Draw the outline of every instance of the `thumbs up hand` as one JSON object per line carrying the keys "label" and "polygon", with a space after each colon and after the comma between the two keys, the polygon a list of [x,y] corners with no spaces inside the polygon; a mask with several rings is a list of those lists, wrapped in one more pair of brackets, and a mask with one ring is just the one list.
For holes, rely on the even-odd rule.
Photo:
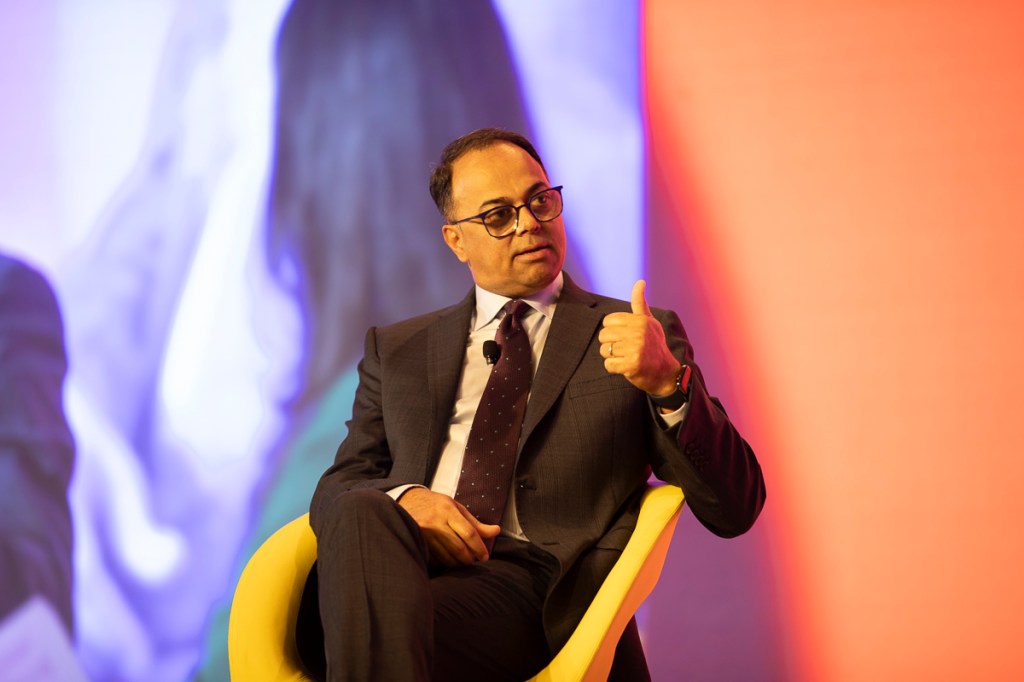
{"label": "thumbs up hand", "polygon": [[680,364],[669,350],[662,325],[652,316],[645,297],[646,282],[639,279],[633,286],[631,297],[631,312],[611,313],[605,317],[598,337],[605,368],[610,373],[622,375],[639,389],[656,396],[667,395],[673,392]]}

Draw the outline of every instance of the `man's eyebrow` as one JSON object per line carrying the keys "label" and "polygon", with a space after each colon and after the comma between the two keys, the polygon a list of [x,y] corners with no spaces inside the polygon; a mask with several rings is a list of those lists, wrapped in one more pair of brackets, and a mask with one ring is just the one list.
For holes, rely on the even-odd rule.
{"label": "man's eyebrow", "polygon": [[[507,197],[498,197],[484,201],[477,207],[481,210],[485,210],[489,207],[499,207],[497,206],[515,205],[515,201]],[[526,195],[528,198],[548,187],[548,183],[541,181],[537,181],[527,189]]]}

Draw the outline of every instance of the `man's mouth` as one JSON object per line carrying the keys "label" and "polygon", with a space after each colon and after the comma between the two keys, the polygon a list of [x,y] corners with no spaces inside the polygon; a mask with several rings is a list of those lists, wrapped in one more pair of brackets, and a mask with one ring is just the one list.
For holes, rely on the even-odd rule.
{"label": "man's mouth", "polygon": [[520,256],[527,255],[532,253],[536,253],[549,248],[548,244],[535,244],[537,245],[532,245],[518,252],[515,256]]}

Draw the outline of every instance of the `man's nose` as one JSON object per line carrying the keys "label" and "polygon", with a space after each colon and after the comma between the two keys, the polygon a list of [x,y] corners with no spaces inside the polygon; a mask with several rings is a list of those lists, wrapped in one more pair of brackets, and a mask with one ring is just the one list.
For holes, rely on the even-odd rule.
{"label": "man's nose", "polygon": [[517,214],[516,233],[535,232],[540,229],[540,223],[533,215],[527,205],[522,205],[517,210]]}

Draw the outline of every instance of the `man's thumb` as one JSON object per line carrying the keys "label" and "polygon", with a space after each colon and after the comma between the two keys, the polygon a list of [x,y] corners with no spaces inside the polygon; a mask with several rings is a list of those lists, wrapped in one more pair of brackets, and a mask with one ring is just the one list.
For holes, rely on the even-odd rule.
{"label": "man's thumb", "polygon": [[477,528],[480,535],[486,538],[496,538],[501,532],[501,526],[488,524],[478,523]]}
{"label": "man's thumb", "polygon": [[649,316],[651,314],[645,298],[646,281],[642,280],[638,280],[633,286],[631,298],[631,303],[632,313],[645,315]]}

